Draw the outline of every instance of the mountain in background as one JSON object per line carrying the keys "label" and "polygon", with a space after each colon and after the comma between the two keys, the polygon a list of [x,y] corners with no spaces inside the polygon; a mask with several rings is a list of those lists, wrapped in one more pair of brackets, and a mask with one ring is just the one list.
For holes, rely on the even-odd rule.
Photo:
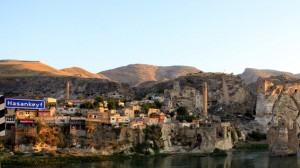
{"label": "mountain in background", "polygon": [[266,69],[262,69],[246,68],[242,74],[238,75],[239,76],[247,83],[249,84],[255,82],[256,82],[259,77],[264,78],[268,78],[272,76],[278,76],[283,75],[292,77],[296,78],[300,78],[300,74],[295,74],[288,72],[273,70]]}
{"label": "mountain in background", "polygon": [[[64,68],[66,69],[59,70],[38,61],[5,60],[0,60],[0,77],[29,77],[33,76],[46,77],[64,77],[91,78],[95,78],[107,80],[112,80],[121,83],[127,83],[131,86],[137,86],[142,83],[146,84],[150,82],[158,82],[177,78],[188,74],[193,73],[201,72],[202,71],[194,67],[186,66],[158,66],[143,64],[131,64],[126,66],[120,67],[113,69],[104,71],[97,74],[92,73],[78,67]],[[257,81],[258,77],[264,78],[268,78],[272,76],[278,76],[282,75],[289,76],[295,78],[300,78],[300,74],[295,74],[288,72],[266,69],[262,69],[246,68],[244,72],[239,75],[245,82],[249,84]]]}
{"label": "mountain in background", "polygon": [[22,77],[29,76],[70,76],[82,78],[90,78],[109,79],[103,75],[94,74],[87,71],[83,69],[75,67],[63,69],[64,70],[59,70],[45,64],[38,61],[30,61],[10,60],[0,60],[0,77],[15,77],[24,76]]}
{"label": "mountain in background", "polygon": [[200,71],[200,70],[194,67],[186,66],[158,66],[143,64],[131,64],[126,66],[125,66],[105,71],[100,72],[97,74],[102,74],[106,76],[112,80],[122,83],[127,83],[131,86],[136,86],[144,82],[151,81],[159,81],[173,79],[186,75],[190,73],[196,73]]}

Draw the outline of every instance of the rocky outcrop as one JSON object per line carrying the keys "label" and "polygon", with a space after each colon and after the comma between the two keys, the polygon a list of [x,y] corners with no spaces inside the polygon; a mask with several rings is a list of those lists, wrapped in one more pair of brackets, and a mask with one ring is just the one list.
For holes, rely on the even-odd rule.
{"label": "rocky outcrop", "polygon": [[67,81],[70,81],[70,98],[76,98],[80,96],[84,97],[95,96],[100,96],[103,94],[110,92],[117,91],[124,94],[128,93],[129,86],[123,85],[118,83],[106,80],[100,79],[77,78],[73,77],[0,77],[0,93],[5,95],[7,97],[30,98],[37,98],[52,97],[60,99],[65,98],[65,93],[66,85]]}
{"label": "rocky outcrop", "polygon": [[[261,126],[261,131],[266,133],[273,124],[277,125],[279,119],[283,119],[289,122],[298,121],[299,116],[300,104],[300,94],[298,91],[300,88],[300,80],[293,79],[283,76],[280,77],[274,77],[266,79],[259,79],[258,84],[258,88],[256,108],[256,112],[255,119]],[[299,128],[300,123],[298,123]]]}
{"label": "rocky outcrop", "polygon": [[267,139],[268,139],[270,155],[281,156],[296,154],[298,148],[299,142],[298,137],[300,129],[300,112],[299,114],[300,106],[300,94],[298,90],[300,89],[300,81],[286,76],[281,76],[277,77],[273,77],[266,79],[259,79],[258,84],[257,103],[255,121],[261,126],[260,131],[263,132],[267,132]]}
{"label": "rocky outcrop", "polygon": [[250,91],[249,87],[242,81],[242,79],[234,75],[221,73],[197,73],[184,76],[180,77],[175,80],[157,83],[152,85],[147,85],[138,87],[137,92],[141,95],[146,95],[150,93],[155,93],[157,94],[160,90],[164,91],[165,102],[165,106],[168,106],[168,109],[173,110],[181,106],[187,107],[188,111],[193,112],[198,108],[201,110],[202,106],[203,88],[203,84],[205,81],[208,85],[208,112],[211,114],[218,115],[224,118],[236,118],[237,115],[241,115],[243,116],[247,114],[251,115],[255,108],[255,97]]}
{"label": "rocky outcrop", "polygon": [[142,64],[132,64],[130,65],[121,67],[110,70],[104,71],[97,74],[102,74],[115,81],[122,83],[127,83],[131,86],[136,86],[144,82],[149,81],[159,81],[178,78],[179,76],[183,76],[189,73],[195,73],[201,71],[193,67],[183,66],[157,66]]}

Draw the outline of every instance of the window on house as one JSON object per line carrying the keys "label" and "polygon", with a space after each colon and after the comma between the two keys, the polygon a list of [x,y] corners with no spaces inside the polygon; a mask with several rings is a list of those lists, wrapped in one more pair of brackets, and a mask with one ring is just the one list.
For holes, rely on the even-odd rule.
{"label": "window on house", "polygon": [[29,112],[26,112],[26,115],[29,115]]}
{"label": "window on house", "polygon": [[19,115],[23,115],[23,112],[19,112]]}

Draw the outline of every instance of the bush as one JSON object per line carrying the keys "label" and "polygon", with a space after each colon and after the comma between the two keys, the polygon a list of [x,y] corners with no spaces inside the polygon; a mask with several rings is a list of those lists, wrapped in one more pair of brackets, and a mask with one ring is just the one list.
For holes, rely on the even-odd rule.
{"label": "bush", "polygon": [[235,132],[231,131],[231,136],[232,142],[235,142],[236,138],[234,133]]}
{"label": "bush", "polygon": [[181,108],[180,106],[177,110],[177,114],[181,116],[185,116],[189,114],[187,114],[187,109],[186,108],[181,106]]}
{"label": "bush", "polygon": [[237,133],[238,137],[241,137],[242,135],[240,130],[237,130]]}

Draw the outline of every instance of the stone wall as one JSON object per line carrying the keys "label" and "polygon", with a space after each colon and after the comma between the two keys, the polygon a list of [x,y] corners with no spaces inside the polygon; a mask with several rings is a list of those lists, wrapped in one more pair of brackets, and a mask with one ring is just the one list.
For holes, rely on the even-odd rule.
{"label": "stone wall", "polygon": [[15,142],[16,144],[20,144],[20,142],[22,139],[22,138],[26,137],[30,137],[35,138],[37,135],[37,127],[24,127],[20,128],[16,128],[15,138]]}
{"label": "stone wall", "polygon": [[[174,153],[178,152],[183,153],[209,153],[213,152],[215,148],[223,149],[225,150],[233,148],[233,143],[231,139],[230,132],[226,130],[226,134],[225,138],[223,132],[224,128],[221,124],[211,123],[203,124],[199,127],[187,127],[179,128],[178,124],[172,123],[174,124],[162,124],[162,138],[164,142],[164,147],[163,152],[170,153]],[[221,130],[222,133],[220,138],[217,136],[218,134],[217,130]]]}

